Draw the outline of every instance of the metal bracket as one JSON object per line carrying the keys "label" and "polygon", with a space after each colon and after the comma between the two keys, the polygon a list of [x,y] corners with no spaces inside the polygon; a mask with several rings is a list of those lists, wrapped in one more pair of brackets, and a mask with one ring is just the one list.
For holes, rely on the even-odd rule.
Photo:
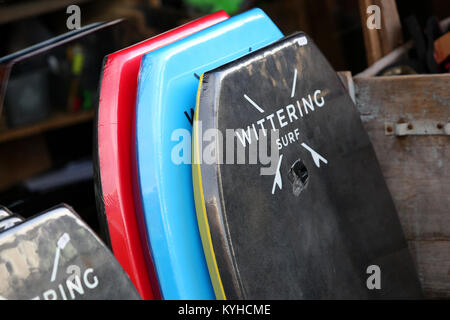
{"label": "metal bracket", "polygon": [[433,121],[427,120],[419,120],[415,121],[411,121],[406,123],[401,123],[385,122],[385,134],[388,135],[402,136],[413,135],[450,135],[450,123],[446,122]]}

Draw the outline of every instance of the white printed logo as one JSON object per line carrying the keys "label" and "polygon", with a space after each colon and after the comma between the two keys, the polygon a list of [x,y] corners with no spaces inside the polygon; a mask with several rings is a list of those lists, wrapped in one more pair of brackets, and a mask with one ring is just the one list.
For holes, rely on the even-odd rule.
{"label": "white printed logo", "polygon": [[282,159],[283,155],[280,155],[279,162],[278,161],[277,169],[275,175],[272,191],[272,195],[273,194],[275,193],[275,189],[277,184],[281,191],[282,189],[282,182],[280,170]]}
{"label": "white printed logo", "polygon": [[57,269],[59,261],[60,255],[60,251],[64,249],[67,244],[70,240],[70,236],[66,233],[65,233],[58,239],[57,244],[57,246],[54,261],[53,268],[51,276],[51,282],[54,282],[56,278]]}
{"label": "white printed logo", "polygon": [[314,150],[305,143],[301,143],[302,146],[310,152],[314,162],[319,169],[320,167],[320,161],[324,162],[326,165],[328,162],[328,161]]}
{"label": "white printed logo", "polygon": [[[83,295],[85,294],[85,287],[88,289],[93,289],[97,287],[99,283],[98,277],[94,273],[94,268],[87,268],[83,273],[80,267],[76,265],[69,265],[66,269],[66,273],[69,275],[66,280],[58,284],[54,284],[55,289],[48,289],[42,293],[42,298],[45,300],[57,300],[59,297],[66,301],[69,296],[72,300],[76,298],[76,294]],[[56,251],[55,254],[52,272],[50,282],[55,282],[57,274],[61,251],[64,250],[70,241],[70,237],[68,233],[64,233],[57,241]],[[32,299],[35,300],[40,300],[41,296],[37,296]]]}
{"label": "white printed logo", "polygon": [[[236,130],[236,136],[244,148],[252,146],[252,141],[258,141],[261,137],[261,132],[265,137],[267,132],[264,123],[268,124],[266,128],[272,131],[278,133],[279,129],[284,127],[306,116],[310,113],[315,111],[317,107],[322,108],[325,104],[324,93],[320,90],[315,90],[313,94],[309,94],[305,97],[298,99],[293,103],[288,105],[269,115],[247,126],[247,130],[243,129]],[[280,137],[275,140],[277,147],[279,151],[290,144],[298,142],[300,138],[300,133],[298,128],[297,128]],[[280,154],[276,170],[275,172],[267,170],[263,171],[265,168],[261,168],[261,175],[275,175],[271,193],[275,195],[276,187],[282,190],[282,181],[280,169],[283,155]],[[307,150],[311,155],[316,166],[320,168],[321,162],[328,165],[328,160],[304,142],[300,142],[301,146]],[[290,93],[290,99],[294,98],[296,91],[298,73],[298,69],[294,68],[293,77]],[[260,113],[265,113],[263,108],[246,94],[242,96]],[[307,43],[306,36],[303,40],[299,39],[299,44],[303,43],[303,45]],[[255,140],[251,139],[254,135]],[[258,136],[258,130],[260,133]]]}

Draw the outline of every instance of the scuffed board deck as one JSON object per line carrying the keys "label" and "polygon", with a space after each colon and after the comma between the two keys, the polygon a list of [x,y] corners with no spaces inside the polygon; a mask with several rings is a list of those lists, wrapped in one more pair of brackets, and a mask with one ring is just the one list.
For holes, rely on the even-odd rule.
{"label": "scuffed board deck", "polygon": [[[365,127],[370,137],[378,158],[382,170],[395,203],[404,232],[414,258],[425,295],[429,298],[450,298],[450,136],[411,136],[399,137],[385,134],[385,122],[399,123],[414,120],[433,120],[448,123],[450,114],[450,75],[415,75],[409,76],[354,78],[356,104]],[[340,78],[349,80],[345,73]]]}

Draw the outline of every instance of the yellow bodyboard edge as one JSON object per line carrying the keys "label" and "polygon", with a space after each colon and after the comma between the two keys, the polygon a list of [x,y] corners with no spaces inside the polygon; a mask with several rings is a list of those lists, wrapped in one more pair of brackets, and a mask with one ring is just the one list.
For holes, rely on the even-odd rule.
{"label": "yellow bodyboard edge", "polygon": [[199,106],[199,102],[204,74],[202,74],[199,81],[199,85],[196,100],[196,105],[193,130],[192,143],[192,153],[193,157],[192,166],[192,171],[194,195],[196,210],[198,224],[203,247],[211,280],[216,297],[219,300],[226,300],[226,296],[224,290],[219,272],[212,242],[205,204],[202,182],[200,162],[198,128]]}

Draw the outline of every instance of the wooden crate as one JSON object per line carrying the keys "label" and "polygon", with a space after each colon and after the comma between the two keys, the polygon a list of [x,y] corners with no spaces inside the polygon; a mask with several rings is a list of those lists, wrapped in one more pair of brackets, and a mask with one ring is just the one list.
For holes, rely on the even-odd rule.
{"label": "wooden crate", "polygon": [[[450,136],[445,134],[445,125],[449,123],[450,115],[450,74],[379,77],[351,77],[350,73],[339,73],[352,96],[360,113],[362,122],[370,137],[383,173],[392,196],[421,281],[425,297],[430,298],[450,298]],[[415,132],[414,125],[431,124],[441,128],[436,130],[442,133],[434,135],[411,135],[399,136],[395,135],[395,128],[399,123],[412,124],[410,132]]]}

